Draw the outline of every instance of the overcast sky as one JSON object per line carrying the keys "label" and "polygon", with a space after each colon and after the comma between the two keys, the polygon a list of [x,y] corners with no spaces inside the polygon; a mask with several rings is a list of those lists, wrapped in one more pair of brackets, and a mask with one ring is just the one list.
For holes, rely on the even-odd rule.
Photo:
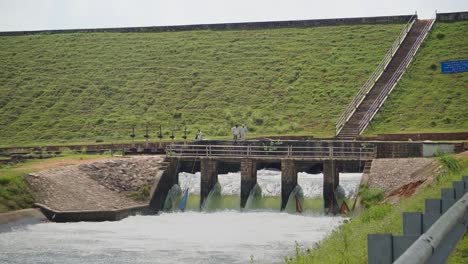
{"label": "overcast sky", "polygon": [[173,25],[222,23],[231,22],[270,21],[350,17],[394,15],[413,14],[416,10],[420,18],[433,17],[436,9],[439,13],[446,12],[468,11],[468,0],[340,0],[207,0],[65,0],[0,0],[0,31],[89,28]]}

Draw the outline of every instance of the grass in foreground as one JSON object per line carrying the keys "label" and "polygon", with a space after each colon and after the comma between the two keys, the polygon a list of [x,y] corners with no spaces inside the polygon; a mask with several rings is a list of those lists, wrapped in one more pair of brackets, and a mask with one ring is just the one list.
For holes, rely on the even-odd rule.
{"label": "grass in foreground", "polygon": [[[402,213],[406,211],[424,211],[424,200],[427,198],[440,198],[440,189],[446,187],[450,187],[455,180],[460,180],[461,175],[468,175],[468,159],[464,158],[460,162],[460,167],[436,178],[434,183],[421,189],[414,196],[401,200],[397,205],[384,204],[380,204],[372,206],[360,215],[353,218],[349,223],[345,224],[335,231],[326,239],[318,244],[314,249],[305,251],[305,249],[298,248],[297,255],[284,261],[289,264],[312,263],[367,263],[367,234],[376,233],[383,233],[402,234]],[[466,237],[460,242],[456,251],[451,257],[449,263],[466,263],[468,252],[468,239]],[[450,160],[448,163],[453,164]]]}
{"label": "grass in foreground", "polygon": [[34,202],[34,198],[27,183],[22,177],[26,174],[57,167],[75,164],[81,161],[86,160],[99,159],[107,156],[85,155],[68,155],[70,156],[52,158],[44,160],[29,160],[18,164],[10,165],[0,166],[0,213],[27,208],[30,208]]}

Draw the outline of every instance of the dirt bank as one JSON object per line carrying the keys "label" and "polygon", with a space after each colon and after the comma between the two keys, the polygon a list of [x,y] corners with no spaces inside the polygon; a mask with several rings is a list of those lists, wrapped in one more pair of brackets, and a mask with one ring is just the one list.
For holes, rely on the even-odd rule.
{"label": "dirt bank", "polygon": [[395,202],[401,198],[410,196],[423,184],[430,184],[434,178],[440,171],[440,167],[435,159],[427,158],[403,158],[399,159],[376,159],[372,162],[372,166],[369,175],[368,186],[382,189],[388,201]]}
{"label": "dirt bank", "polygon": [[150,184],[159,179],[160,175],[159,169],[163,161],[163,157],[159,156],[139,156],[141,157],[123,158],[116,158],[90,162],[83,164],[50,169],[36,173],[28,174],[25,178],[30,185],[35,197],[35,201],[45,205],[53,210],[64,211],[93,210],[110,210],[141,205],[145,202],[137,202],[128,197],[128,191],[137,191],[146,184]]}

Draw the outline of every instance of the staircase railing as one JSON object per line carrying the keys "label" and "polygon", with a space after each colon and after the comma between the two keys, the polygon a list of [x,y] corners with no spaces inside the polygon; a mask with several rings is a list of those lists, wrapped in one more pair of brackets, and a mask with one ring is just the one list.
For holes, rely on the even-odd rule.
{"label": "staircase railing", "polygon": [[342,128],[352,115],[368,93],[378,79],[386,68],[408,33],[411,29],[413,25],[417,18],[417,16],[415,13],[410,19],[401,32],[377,67],[368,79],[360,89],[352,101],[347,107],[337,122],[335,127],[336,129],[336,135],[338,135]]}
{"label": "staircase railing", "polygon": [[435,18],[432,21],[425,26],[405,58],[399,66],[393,75],[381,91],[377,98],[366,112],[362,118],[359,123],[358,133],[360,134],[366,129],[368,125],[385,101],[388,96],[396,85],[409,65],[413,58],[416,54],[422,42],[425,38],[435,22]]}

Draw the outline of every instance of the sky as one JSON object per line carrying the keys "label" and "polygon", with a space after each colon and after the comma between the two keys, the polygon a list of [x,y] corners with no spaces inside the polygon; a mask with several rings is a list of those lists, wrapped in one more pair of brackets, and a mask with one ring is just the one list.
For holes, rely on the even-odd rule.
{"label": "sky", "polygon": [[12,31],[58,29],[94,28],[176,25],[240,22],[273,21],[371,16],[402,15],[413,14],[417,11],[419,18],[429,18],[434,17],[435,11],[442,13],[447,12],[468,11],[468,0],[331,0],[186,0],[40,0],[0,0],[0,31]]}

